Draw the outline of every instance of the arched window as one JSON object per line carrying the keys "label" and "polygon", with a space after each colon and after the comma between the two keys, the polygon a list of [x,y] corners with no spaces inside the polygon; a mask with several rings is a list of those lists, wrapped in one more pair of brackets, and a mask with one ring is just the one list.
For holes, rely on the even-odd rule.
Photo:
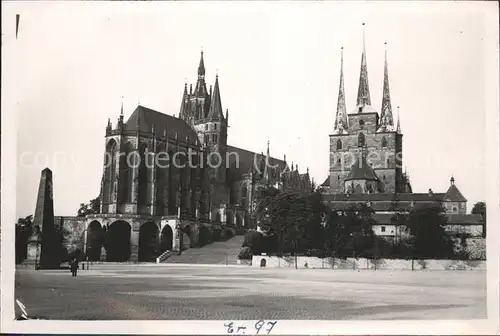
{"label": "arched window", "polygon": [[363,127],[365,123],[364,120],[360,119],[359,121],[359,125],[362,127]]}
{"label": "arched window", "polygon": [[337,150],[343,149],[342,148],[342,142],[339,138],[337,141]]}
{"label": "arched window", "polygon": [[382,142],[382,146],[383,148],[387,147],[387,139],[384,137],[383,136]]}
{"label": "arched window", "polygon": [[365,145],[365,137],[363,133],[359,133],[358,138],[358,147],[364,147]]}

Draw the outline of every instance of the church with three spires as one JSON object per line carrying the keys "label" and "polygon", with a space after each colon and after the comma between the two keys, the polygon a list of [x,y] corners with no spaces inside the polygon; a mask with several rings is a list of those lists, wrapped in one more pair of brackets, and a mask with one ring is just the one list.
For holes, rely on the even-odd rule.
{"label": "church with three spires", "polygon": [[373,228],[375,234],[396,238],[398,232],[397,227],[390,222],[396,206],[399,210],[406,211],[422,204],[438,203],[443,205],[449,220],[447,230],[451,233],[467,233],[477,237],[483,234],[482,220],[479,215],[467,214],[467,201],[458,188],[452,175],[450,185],[445,193],[436,193],[429,189],[428,193],[413,193],[408,172],[403,171],[403,137],[399,116],[399,106],[396,123],[393,114],[389,85],[389,75],[386,49],[385,53],[383,91],[380,111],[373,107],[369,88],[367,58],[363,36],[363,43],[356,105],[348,114],[345,99],[343,60],[343,48],[341,49],[340,68],[340,79],[336,114],[332,132],[329,136],[330,142],[329,172],[327,178],[320,186],[324,202],[334,209],[340,211],[351,205],[362,203],[369,205],[375,212],[375,220],[377,224]]}

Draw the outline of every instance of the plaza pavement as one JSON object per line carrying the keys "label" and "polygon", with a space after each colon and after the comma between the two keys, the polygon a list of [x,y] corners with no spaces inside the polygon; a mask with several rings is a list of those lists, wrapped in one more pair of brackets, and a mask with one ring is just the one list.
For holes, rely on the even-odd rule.
{"label": "plaza pavement", "polygon": [[435,319],[473,319],[486,318],[486,271],[364,271],[317,269],[268,269],[252,268],[247,266],[150,264],[134,265],[129,264],[117,265],[102,264],[91,266],[91,270],[80,270],[77,278],[72,278],[69,270],[41,271],[20,268],[16,270],[15,294],[26,306],[30,316],[51,319],[117,320],[132,319],[156,319],[160,320],[179,319],[236,319],[321,319],[332,320]]}

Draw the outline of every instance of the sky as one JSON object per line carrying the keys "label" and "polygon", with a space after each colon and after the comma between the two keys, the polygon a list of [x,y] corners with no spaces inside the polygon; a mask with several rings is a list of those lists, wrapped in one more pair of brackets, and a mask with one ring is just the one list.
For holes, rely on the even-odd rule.
{"label": "sky", "polygon": [[340,73],[340,48],[344,47],[344,70],[347,111],[354,112],[360,66],[364,22],[370,90],[373,108],[381,109],[385,41],[387,46],[391,95],[394,113],[399,105],[403,138],[403,159],[411,180],[414,192],[446,192],[452,173],[458,187],[468,200],[468,212],[476,201],[485,200],[485,74],[484,64],[486,27],[483,18],[488,9],[479,2],[402,3],[394,2],[363,3],[327,2],[270,2],[200,3],[195,2],[135,3],[30,2],[29,6],[17,6],[16,13],[22,14],[17,40],[13,37],[14,31],[3,37],[3,47],[12,53],[11,71],[15,72],[17,135],[16,215],[20,217],[34,213],[41,169],[48,167],[53,171],[55,215],[75,216],[80,204],[98,196],[103,168],[104,135],[108,117],[115,126],[123,100],[125,120],[139,104],[171,115],[178,114],[185,82],[195,84],[200,53],[203,49],[208,84],[213,84],[218,72],[223,109],[229,109],[229,127],[228,144],[257,152],[265,151],[269,140],[271,155],[298,164],[300,171],[309,169],[316,182],[322,183],[328,175],[329,135],[333,130]]}

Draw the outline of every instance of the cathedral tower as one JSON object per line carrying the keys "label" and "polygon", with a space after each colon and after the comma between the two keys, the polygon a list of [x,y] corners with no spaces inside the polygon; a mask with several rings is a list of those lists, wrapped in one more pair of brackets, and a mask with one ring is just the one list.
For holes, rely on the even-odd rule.
{"label": "cathedral tower", "polygon": [[[341,66],[337,110],[333,133],[330,136],[330,147],[329,192],[334,193],[342,193],[346,192],[367,193],[379,192],[386,193],[403,192],[402,155],[402,136],[399,125],[394,127],[389,87],[387,52],[385,56],[385,60],[382,107],[380,115],[372,106],[369,87],[366,51],[363,32],[363,42],[356,109],[348,115],[346,114],[343,67],[343,59],[341,55]],[[354,180],[360,186],[355,189]],[[367,177],[361,183],[362,177]]]}
{"label": "cathedral tower", "polygon": [[198,79],[194,91],[191,89],[187,92],[187,83],[185,86],[179,116],[191,125],[197,133],[198,138],[210,160],[212,167],[209,174],[210,178],[216,182],[221,183],[225,182],[226,178],[226,158],[227,146],[228,110],[224,118],[222,106],[218,74],[216,75],[214,87],[206,90],[204,56],[202,51],[198,68]]}

